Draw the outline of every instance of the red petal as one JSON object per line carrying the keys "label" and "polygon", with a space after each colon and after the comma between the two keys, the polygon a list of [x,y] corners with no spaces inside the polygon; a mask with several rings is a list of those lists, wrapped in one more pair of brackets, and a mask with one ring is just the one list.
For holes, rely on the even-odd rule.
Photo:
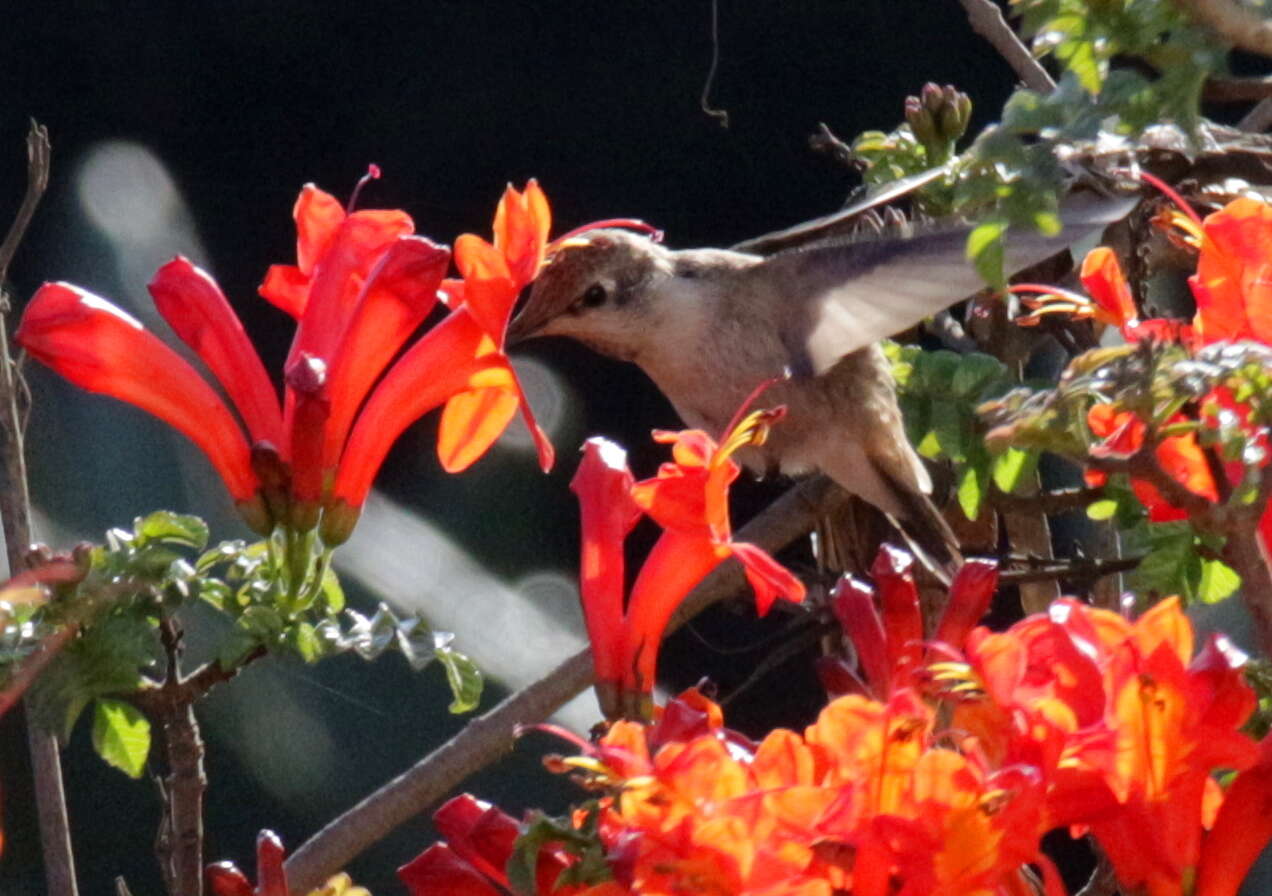
{"label": "red petal", "polygon": [[436,305],[438,287],[449,263],[450,251],[422,237],[402,237],[394,242],[367,284],[330,368],[327,383],[331,416],[324,432],[324,466],[331,467],[336,464],[354,418],[372,385],[397,352]]}
{"label": "red petal", "polygon": [[886,695],[890,689],[891,671],[887,651],[887,636],[875,602],[873,592],[868,585],[846,574],[837,583],[831,595],[831,607],[846,635],[856,650],[864,677],[878,695]]}
{"label": "red petal", "polygon": [[272,265],[267,271],[265,279],[258,288],[258,293],[276,307],[290,315],[294,319],[300,319],[308,300],[310,279],[295,266],[285,265]]}
{"label": "red petal", "polygon": [[755,592],[758,615],[765,616],[778,596],[792,602],[801,602],[806,594],[802,582],[761,548],[748,543],[729,542],[731,553],[742,562],[747,579]]}
{"label": "red petal", "polygon": [[450,800],[434,813],[433,820],[440,834],[460,858],[491,879],[501,883],[506,882],[505,868],[511,855],[520,830],[519,824],[512,818],[495,807],[468,794],[463,794]]}
{"label": "red petal", "polygon": [[727,547],[718,546],[708,538],[672,529],[663,533],[648,556],[633,586],[626,615],[624,658],[624,687],[644,693],[651,693],[655,680],[657,651],[673,613],[690,591],[728,555]]}
{"label": "red petal", "polygon": [[1235,896],[1250,868],[1272,838],[1272,734],[1263,739],[1260,746],[1260,758],[1255,765],[1239,774],[1228,789],[1214,825],[1206,837],[1198,865],[1196,896]]}
{"label": "red petal", "polygon": [[257,896],[290,896],[284,870],[284,850],[281,840],[271,831],[262,829],[257,838]]}
{"label": "red petal", "polygon": [[708,476],[702,468],[684,468],[673,465],[665,465],[659,476],[636,483],[632,490],[632,497],[636,504],[664,529],[674,529],[703,536],[711,535],[707,517],[706,487]]}
{"label": "red petal", "polygon": [[57,283],[43,285],[28,304],[15,339],[28,353],[80,387],[123,400],[155,415],[186,435],[204,451],[236,500],[248,500],[256,490],[257,480],[250,466],[249,446],[236,420],[220,398],[189,364],[123,311],[101,298],[67,284]]}
{"label": "red petal", "polygon": [[407,864],[398,869],[398,877],[406,887],[411,896],[501,896],[500,892],[486,878],[456,855],[446,844],[437,843],[433,845]]}
{"label": "red petal", "polygon": [[625,581],[624,540],[641,515],[629,496],[633,481],[622,447],[599,437],[592,437],[585,442],[581,461],[570,486],[578,498],[581,520],[580,595],[598,682],[619,682],[622,676],[623,596]]}
{"label": "red petal", "polygon": [[346,218],[315,262],[308,301],[299,322],[287,362],[289,367],[306,354],[331,365],[361,296],[363,286],[395,241],[413,232],[413,223],[405,213],[398,211],[359,211]]}
{"label": "red petal", "polygon": [[888,643],[889,659],[894,679],[899,672],[917,668],[923,653],[923,626],[918,594],[913,575],[914,558],[907,552],[889,545],[882,545],[870,570],[879,598]]}
{"label": "red petal", "polygon": [[293,215],[297,230],[297,255],[299,271],[307,277],[311,275],[318,260],[327,250],[339,227],[346,218],[345,210],[337,199],[311,183],[304,186],[294,206]]}
{"label": "red petal", "polygon": [[353,427],[348,444],[341,456],[334,495],[356,509],[362,507],[375,475],[393,443],[407,426],[454,395],[470,389],[472,379],[491,365],[493,356],[479,357],[488,341],[484,333],[463,309],[452,313],[412,346],[391,368],[372,393]]}
{"label": "red petal", "polygon": [[244,874],[232,862],[220,862],[206,866],[204,873],[205,881],[213,896],[255,896],[254,889]]}
{"label": "red petal", "polygon": [[998,565],[994,559],[974,558],[966,561],[959,570],[949,589],[949,597],[935,636],[935,640],[956,647],[961,647],[968,634],[988,611],[997,585],[998,577]]}
{"label": "red petal", "polygon": [[504,333],[510,315],[519,293],[519,288],[513,280],[503,255],[487,242],[472,234],[461,234],[455,242],[455,257],[456,265],[464,279],[464,299],[474,318],[498,346],[502,346]]}
{"label": "red petal", "polygon": [[245,422],[253,443],[265,441],[282,448],[282,421],[278,398],[262,362],[221,290],[209,275],[179,255],[158,270],[148,287],[158,310],[180,338],[196,352],[222,385]]}

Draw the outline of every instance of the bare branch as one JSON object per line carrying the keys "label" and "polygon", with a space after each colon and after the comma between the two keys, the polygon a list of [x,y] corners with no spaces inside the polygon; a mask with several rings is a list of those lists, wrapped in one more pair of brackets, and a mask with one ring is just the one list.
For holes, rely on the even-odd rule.
{"label": "bare branch", "polygon": [[1236,48],[1265,56],[1272,56],[1272,22],[1230,0],[1177,0],[1177,4],[1196,21],[1211,28],[1222,40]]}
{"label": "bare branch", "polygon": [[1029,50],[1006,21],[999,6],[991,0],[960,0],[974,31],[988,41],[1008,63],[1020,79],[1027,87],[1040,93],[1050,93],[1055,87],[1055,82]]}
{"label": "bare branch", "polygon": [[[587,648],[566,659],[548,675],[508,697],[486,713],[470,722],[459,734],[325,826],[292,854],[285,864],[289,883],[294,891],[305,892],[321,884],[361,852],[407,820],[430,808],[469,776],[509,753],[515,744],[515,726],[541,722],[593,682],[592,654]],[[735,534],[737,538],[773,552],[810,531],[818,516],[835,510],[848,496],[822,476],[799,484]],[[726,564],[701,583],[683,603],[671,626],[677,627],[707,607],[738,592],[745,580],[737,564]]]}
{"label": "bare branch", "polygon": [[[6,322],[3,315],[9,308],[8,296],[0,293],[0,439],[0,511],[10,574],[22,570],[30,539],[30,506],[25,465],[19,383],[10,353]],[[50,896],[75,896],[77,889],[57,742],[54,735],[28,722],[28,739],[31,755],[47,887]],[[33,121],[27,135],[27,188],[16,216],[0,247],[0,285],[6,280],[8,269],[48,184],[51,150],[46,129]]]}

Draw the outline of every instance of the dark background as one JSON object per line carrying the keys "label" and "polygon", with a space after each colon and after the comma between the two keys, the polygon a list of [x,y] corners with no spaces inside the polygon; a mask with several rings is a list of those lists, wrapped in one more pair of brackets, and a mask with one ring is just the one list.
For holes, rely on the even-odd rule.
{"label": "dark background", "polygon": [[[833,210],[856,183],[855,175],[807,149],[807,138],[823,120],[842,136],[896,126],[903,99],[929,80],[960,85],[977,103],[974,130],[992,118],[1013,85],[1009,70],[967,27],[958,4],[913,0],[720,0],[720,68],[711,100],[731,116],[726,130],[698,107],[712,52],[708,2],[295,2],[44,2],[10,8],[0,32],[0,221],[7,222],[24,186],[22,139],[31,116],[48,126],[55,151],[52,187],[10,276],[21,301],[44,279],[68,279],[109,296],[120,286],[119,263],[87,226],[72,183],[81,162],[101,141],[135,140],[161,159],[189,207],[208,260],[274,370],[292,334],[286,318],[254,297],[267,265],[294,259],[291,203],[306,180],[344,197],[371,161],[385,174],[363,193],[363,206],[406,208],[422,232],[444,242],[467,230],[485,234],[503,184],[538,176],[552,201],[557,231],[604,216],[639,216],[663,227],[672,246],[723,244]],[[314,669],[284,668],[302,686],[298,709],[321,716],[347,770],[312,798],[287,801],[258,789],[209,725],[208,857],[250,865],[255,831],[270,826],[295,846],[330,816],[440,742],[461,723],[446,716],[440,674],[411,675],[396,657],[367,666],[343,657]],[[569,480],[574,446],[558,443],[559,469],[542,479],[527,459],[513,465],[484,461],[463,477],[446,479],[429,455],[427,420],[395,450],[380,485],[440,525],[496,573],[512,576],[531,568],[573,569],[577,532]],[[159,506],[195,511],[172,463],[93,428],[133,413],[103,399],[87,405],[41,371],[30,373],[37,397],[30,447],[36,500],[54,522],[76,532],[95,533]],[[68,781],[82,893],[112,894],[114,875],[125,874],[136,896],[160,891],[151,855],[156,808],[154,783],[130,781],[92,757],[82,723],[68,753]],[[562,344],[545,344],[530,351],[555,366],[575,389],[588,431],[628,444],[637,475],[649,475],[661,454],[648,445],[648,429],[676,423],[669,407],[637,372]],[[0,790],[7,844],[0,866],[0,893],[41,892],[21,718],[13,713],[0,724]],[[723,652],[765,636],[725,609],[669,643],[663,670],[675,686],[691,683],[705,666],[727,687],[743,680],[756,655]],[[773,723],[806,724],[820,700],[805,661],[780,668],[731,708],[732,721],[755,732]],[[557,811],[575,793],[535,765],[548,740],[535,737],[514,758],[467,785],[516,813],[535,803]],[[376,894],[399,892],[391,870],[429,843],[430,830],[423,818],[350,868]],[[282,764],[310,749],[304,733],[281,723],[259,733]],[[769,492],[743,487],[738,509],[742,518]],[[208,713],[233,713],[232,696],[212,696]],[[250,685],[253,669],[224,692]]]}

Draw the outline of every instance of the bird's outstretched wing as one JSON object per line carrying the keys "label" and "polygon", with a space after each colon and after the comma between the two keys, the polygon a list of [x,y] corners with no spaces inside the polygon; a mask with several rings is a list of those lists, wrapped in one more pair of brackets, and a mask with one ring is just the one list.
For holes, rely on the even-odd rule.
{"label": "bird's outstretched wing", "polygon": [[734,251],[762,255],[768,255],[822,240],[838,232],[853,219],[872,209],[881,207],[913,192],[947,174],[952,166],[952,162],[892,182],[868,193],[865,197],[835,212],[780,230],[749,239],[730,247]]}
{"label": "bird's outstretched wing", "polygon": [[[763,260],[756,272],[774,280],[776,294],[792,297],[791,307],[782,310],[779,327],[783,343],[790,351],[790,369],[797,375],[815,375],[825,372],[843,356],[902,331],[980,290],[985,284],[965,255],[969,228],[933,232],[905,239],[829,242],[783,252]],[[1011,272],[1028,268],[1102,230],[1106,226],[1128,214],[1136,200],[1086,196],[1065,201],[1061,213],[1063,229],[1057,236],[1013,230],[1005,238],[1005,270]]]}

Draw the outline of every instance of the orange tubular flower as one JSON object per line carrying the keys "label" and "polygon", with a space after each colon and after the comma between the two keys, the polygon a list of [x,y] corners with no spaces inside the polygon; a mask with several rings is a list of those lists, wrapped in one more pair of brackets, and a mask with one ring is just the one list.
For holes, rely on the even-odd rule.
{"label": "orange tubular flower", "polygon": [[[1156,460],[1164,472],[1191,492],[1212,501],[1218,501],[1218,494],[1213,475],[1194,432],[1163,438],[1155,449]],[[1131,411],[1119,411],[1111,404],[1097,404],[1088,409],[1087,422],[1093,435],[1104,441],[1090,450],[1094,457],[1130,457],[1142,447],[1146,431],[1146,425]],[[1149,518],[1155,522],[1187,519],[1187,512],[1170,504],[1155,486],[1147,480],[1131,477],[1132,491],[1149,512]],[[1088,470],[1085,474],[1086,483],[1094,487],[1103,485],[1108,475],[1098,470]]]}
{"label": "orange tubular flower", "polygon": [[[761,441],[775,413],[758,410],[730,430],[720,447],[702,431],[655,432],[655,440],[673,444],[673,463],[664,464],[655,478],[633,484],[622,449],[598,437],[589,440],[571,486],[580,500],[583,528],[581,583],[583,608],[594,653],[598,698],[607,717],[649,714],[648,697],[654,684],[657,650],[674,610],[693,587],[725,559],[736,556],[756,593],[758,612],[766,614],[775,599],[802,600],[804,587],[793,575],[757,546],[732,541],[727,506],[728,487],[741,470],[731,456],[738,448]],[[622,542],[642,511],[665,529],[636,578],[625,612],[622,600]]]}
{"label": "orange tubular flower", "polygon": [[449,250],[413,233],[413,221],[395,209],[346,211],[335,198],[309,184],[296,202],[297,265],[271,267],[259,292],[297,320],[296,334],[284,368],[285,397],[282,406],[239,321],[212,278],[181,257],[159,269],[150,286],[158,310],[219,380],[244,425],[191,367],[126,314],[103,300],[65,284],[45,284],[27,307],[16,338],[27,351],[79,386],[127,401],[158,416],[191,438],[209,457],[252,527],[266,534],[279,522],[304,531],[322,519],[323,539],[329,547],[347,539],[380,464],[402,429],[431,409],[449,402],[439,437],[439,453],[447,470],[459,471],[482,455],[520,406],[536,439],[543,468],[552,465],[551,447],[534,421],[503,349],[503,331],[519,289],[532,279],[543,259],[549,217],[543,192],[532,181],[523,195],[509,187],[496,212],[496,247],[464,235],[456,258],[465,279],[456,289],[468,297],[385,372],[403,344],[434,308],[450,258]]}

